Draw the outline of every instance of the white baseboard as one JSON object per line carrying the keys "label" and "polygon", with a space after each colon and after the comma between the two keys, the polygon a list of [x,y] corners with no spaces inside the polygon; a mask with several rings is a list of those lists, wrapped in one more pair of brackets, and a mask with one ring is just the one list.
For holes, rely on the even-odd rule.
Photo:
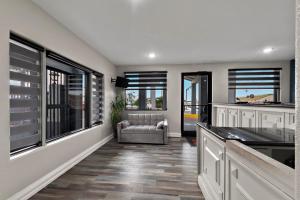
{"label": "white baseboard", "polygon": [[181,137],[181,133],[173,132],[169,132],[168,135],[168,137]]}
{"label": "white baseboard", "polygon": [[212,196],[210,195],[206,186],[204,182],[205,182],[200,175],[199,177],[198,175],[198,184],[202,192],[202,193],[206,200],[213,200]]}
{"label": "white baseboard", "polygon": [[26,200],[28,199],[45,187],[56,179],[70,169],[77,164],[96,150],[108,142],[113,138],[113,135],[110,135],[105,138],[91,147],[87,149],[75,157],[66,162],[46,175],[25,188],[19,192],[10,197],[8,200]]}

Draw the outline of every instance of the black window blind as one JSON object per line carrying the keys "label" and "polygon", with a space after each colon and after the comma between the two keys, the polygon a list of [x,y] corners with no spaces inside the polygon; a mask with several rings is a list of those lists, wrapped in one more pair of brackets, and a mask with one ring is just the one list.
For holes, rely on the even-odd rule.
{"label": "black window blind", "polygon": [[10,35],[10,47],[9,51],[10,61],[10,149],[12,152],[41,143],[41,69],[41,53],[42,49],[39,46],[20,38],[13,34]]}
{"label": "black window blind", "polygon": [[47,93],[46,110],[46,141],[49,142],[60,138],[86,128],[85,123],[88,115],[86,107],[87,91],[87,87],[86,80],[88,72],[83,70],[84,69],[81,65],[55,53],[50,51],[46,51],[47,57],[46,63],[47,65],[47,82],[46,89]]}
{"label": "black window blind", "polygon": [[229,69],[228,71],[229,83],[228,85],[229,89],[235,89],[233,90],[242,89],[280,89],[280,74],[281,68],[253,68],[249,69]]}
{"label": "black window blind", "polygon": [[92,103],[91,108],[92,110],[91,115],[91,124],[93,125],[102,124],[103,122],[103,80],[103,74],[97,73],[93,72],[95,73],[92,73],[92,99],[91,97]]}
{"label": "black window blind", "polygon": [[144,89],[150,90],[154,89],[155,90],[166,90],[167,86],[167,72],[165,71],[147,71],[145,72],[125,72],[125,78],[127,78],[129,80],[128,87],[125,89],[130,90],[146,90]]}

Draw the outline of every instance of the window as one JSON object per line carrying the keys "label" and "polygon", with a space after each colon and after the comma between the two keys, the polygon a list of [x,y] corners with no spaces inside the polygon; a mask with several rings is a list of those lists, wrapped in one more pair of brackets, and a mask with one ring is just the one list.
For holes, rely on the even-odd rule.
{"label": "window", "polygon": [[94,72],[92,75],[92,99],[91,97],[92,104],[91,109],[92,107],[91,118],[91,123],[93,127],[93,125],[102,124],[103,122],[103,74],[98,73]]}
{"label": "window", "polygon": [[9,95],[10,103],[10,152],[16,152],[22,149],[27,148],[41,144],[41,96],[42,92],[41,81],[41,55],[44,48],[22,39],[14,34],[11,34],[10,39],[10,47],[9,51],[10,61],[10,97]]}
{"label": "window", "polygon": [[257,69],[254,68],[250,69],[231,69],[228,71],[229,83],[229,103],[261,103],[280,102],[280,74],[281,68],[261,68]]}
{"label": "window", "polygon": [[46,121],[47,119],[46,127],[46,140],[49,141],[59,138],[72,133],[72,132],[82,130],[88,127],[89,113],[88,102],[89,88],[88,84],[89,72],[85,70],[78,64],[47,50],[47,88],[46,86],[47,94],[47,102]]}
{"label": "window", "polygon": [[125,78],[129,79],[128,87],[125,91],[126,99],[126,109],[131,110],[167,110],[167,71],[155,71],[153,72],[125,72]]}
{"label": "window", "polygon": [[[10,93],[9,97],[10,101],[10,147],[11,155],[33,147],[40,146],[45,143],[61,138],[68,135],[103,123],[103,85],[104,75],[94,71],[71,60],[24,39],[11,32],[10,37],[10,49],[9,53],[10,59]],[[45,127],[41,126],[45,124]]]}

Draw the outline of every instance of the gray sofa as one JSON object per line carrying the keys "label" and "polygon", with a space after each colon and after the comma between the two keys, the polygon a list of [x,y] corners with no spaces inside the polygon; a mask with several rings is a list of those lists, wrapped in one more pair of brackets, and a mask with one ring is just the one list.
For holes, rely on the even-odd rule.
{"label": "gray sofa", "polygon": [[167,144],[168,140],[168,125],[167,121],[162,114],[128,114],[128,119],[118,123],[117,128],[118,142],[123,143],[140,143],[161,144]]}

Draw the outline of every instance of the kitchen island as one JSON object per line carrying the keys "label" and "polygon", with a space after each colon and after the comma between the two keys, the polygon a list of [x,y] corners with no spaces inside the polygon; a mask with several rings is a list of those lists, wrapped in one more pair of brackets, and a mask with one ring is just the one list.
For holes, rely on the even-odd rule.
{"label": "kitchen island", "polygon": [[259,200],[267,198],[274,200],[290,200],[294,198],[294,131],[289,129],[277,134],[277,130],[272,130],[264,129],[266,132],[258,132],[250,128],[241,128],[208,126],[202,123],[197,123],[197,130],[198,162],[198,170],[199,174],[198,179],[199,184],[207,200],[245,200]]}

